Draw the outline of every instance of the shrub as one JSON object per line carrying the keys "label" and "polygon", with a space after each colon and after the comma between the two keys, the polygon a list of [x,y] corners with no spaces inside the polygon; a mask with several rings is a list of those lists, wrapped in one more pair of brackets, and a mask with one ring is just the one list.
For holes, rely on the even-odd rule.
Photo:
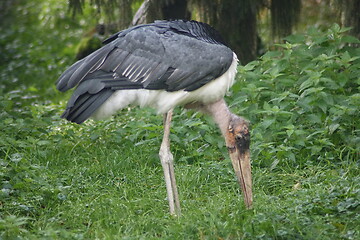
{"label": "shrub", "polygon": [[308,161],[328,161],[334,163],[338,162],[346,157],[359,157],[360,135],[359,137],[360,122],[358,118],[360,114],[360,49],[350,46],[360,43],[358,39],[344,34],[347,30],[335,25],[325,32],[319,32],[316,28],[311,28],[306,35],[293,35],[286,38],[284,44],[277,44],[272,51],[267,52],[259,59],[239,68],[239,75],[240,80],[234,87],[234,91],[237,92],[234,103],[239,112],[248,117],[251,121],[253,126],[252,139],[253,158],[257,164],[274,167],[279,163],[301,166]]}

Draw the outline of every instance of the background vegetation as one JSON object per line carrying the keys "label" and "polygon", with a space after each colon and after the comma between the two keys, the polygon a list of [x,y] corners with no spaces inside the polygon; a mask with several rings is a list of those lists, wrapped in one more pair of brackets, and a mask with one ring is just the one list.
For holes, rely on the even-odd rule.
{"label": "background vegetation", "polygon": [[222,139],[211,119],[197,113],[176,109],[171,138],[176,164],[176,171],[183,211],[181,218],[169,217],[162,171],[157,154],[162,135],[162,119],[149,109],[125,109],[112,119],[98,122],[88,121],[82,125],[72,124],[58,118],[65,106],[68,95],[56,92],[54,83],[63,70],[74,62],[78,43],[85,30],[99,23],[97,19],[88,17],[98,14],[97,9],[89,6],[83,9],[84,14],[72,18],[67,5],[54,0],[40,1],[21,1],[10,7],[3,3],[2,7],[7,10],[1,13],[0,62],[0,239],[256,239],[358,239],[360,220],[359,208],[360,198],[360,137],[359,133],[360,99],[360,49],[355,47],[359,40],[347,35],[348,29],[329,24],[289,36],[257,60],[240,67],[237,81],[227,99],[233,110],[249,119],[252,124],[252,150],[255,209],[247,211],[242,202],[239,189]]}

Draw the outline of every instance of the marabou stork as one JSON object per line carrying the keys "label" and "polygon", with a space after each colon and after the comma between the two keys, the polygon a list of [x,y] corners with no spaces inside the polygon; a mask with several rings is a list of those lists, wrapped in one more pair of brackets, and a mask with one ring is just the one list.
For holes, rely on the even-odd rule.
{"label": "marabou stork", "polygon": [[207,24],[194,21],[173,20],[175,21],[155,21],[154,23],[135,26],[117,33],[104,41],[104,46],[83,59],[76,62],[61,75],[57,82],[57,90],[64,91],[76,87],[62,116],[68,120],[80,124],[89,118],[102,119],[131,104],[143,107],[148,106],[155,108],[158,113],[164,114],[164,134],[159,154],[164,173],[169,204],[171,214],[180,214],[180,206],[175,179],[173,163],[173,156],[170,151],[169,134],[173,108],[179,105],[198,110],[210,115],[218,125],[224,137],[232,163],[234,169],[242,190],[246,207],[250,208],[252,204],[252,190],[250,156],[249,150],[250,138],[248,122],[242,118],[230,112],[223,98],[227,90],[232,86],[237,70],[237,56],[231,49],[227,47],[218,33]]}

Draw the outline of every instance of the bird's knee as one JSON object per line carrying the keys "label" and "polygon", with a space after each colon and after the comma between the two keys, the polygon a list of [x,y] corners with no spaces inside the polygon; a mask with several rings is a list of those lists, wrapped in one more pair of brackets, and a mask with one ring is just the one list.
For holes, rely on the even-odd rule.
{"label": "bird's knee", "polygon": [[159,156],[162,164],[172,164],[173,162],[173,156],[169,149],[167,149],[161,148],[159,152]]}

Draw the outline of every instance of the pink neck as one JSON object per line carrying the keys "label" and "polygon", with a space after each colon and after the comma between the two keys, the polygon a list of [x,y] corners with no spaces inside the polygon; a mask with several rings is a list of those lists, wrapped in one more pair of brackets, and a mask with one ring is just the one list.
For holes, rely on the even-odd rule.
{"label": "pink neck", "polygon": [[216,122],[219,127],[221,131],[223,136],[225,137],[228,130],[229,125],[232,115],[224,100],[225,99],[222,99],[218,101],[201,107],[201,110],[213,117],[214,121]]}

